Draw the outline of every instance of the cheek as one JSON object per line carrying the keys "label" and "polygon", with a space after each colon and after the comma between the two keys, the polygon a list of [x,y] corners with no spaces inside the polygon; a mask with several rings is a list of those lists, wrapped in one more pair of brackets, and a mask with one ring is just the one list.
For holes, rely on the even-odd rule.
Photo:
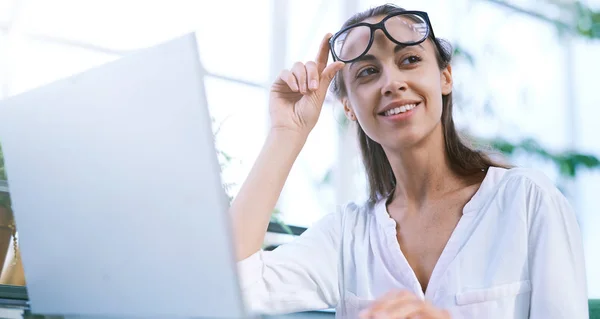
{"label": "cheek", "polygon": [[427,72],[423,72],[417,75],[413,78],[414,82],[421,90],[426,92],[430,95],[433,94],[437,95],[441,95],[441,87],[440,74],[434,70],[428,70]]}
{"label": "cheek", "polygon": [[420,79],[413,83],[413,88],[415,93],[422,97],[426,102],[427,108],[436,111],[441,110],[442,100],[442,89],[439,82],[439,78],[434,77],[430,77],[426,78],[424,77]]}
{"label": "cheek", "polygon": [[373,113],[374,109],[378,104],[378,91],[374,85],[367,84],[363,84],[353,88],[350,98],[351,105],[355,106],[354,107],[355,114],[360,118],[365,118]]}

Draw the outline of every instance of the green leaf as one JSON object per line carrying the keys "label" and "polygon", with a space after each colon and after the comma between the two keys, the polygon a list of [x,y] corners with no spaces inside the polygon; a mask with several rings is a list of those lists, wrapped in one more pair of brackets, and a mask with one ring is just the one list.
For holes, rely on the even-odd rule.
{"label": "green leaf", "polygon": [[477,144],[486,144],[508,156],[514,155],[518,152],[538,156],[539,158],[553,162],[557,167],[561,175],[571,178],[576,177],[579,167],[584,167],[588,169],[600,169],[600,160],[591,154],[584,154],[571,151],[566,151],[554,153],[545,149],[534,139],[528,138],[516,143],[512,143],[501,138],[497,138],[488,141],[482,140]]}
{"label": "green leaf", "polygon": [[12,210],[12,206],[10,196],[9,194],[2,192],[0,192],[0,206],[9,210]]}
{"label": "green leaf", "polygon": [[275,208],[271,216],[270,221],[275,223],[279,224],[286,233],[290,235],[293,235],[293,232],[290,227],[281,220],[278,216],[280,213],[281,212],[276,209]]}
{"label": "green leaf", "polygon": [[7,178],[5,170],[4,162],[4,158],[1,146],[0,144],[0,180],[6,180]]}

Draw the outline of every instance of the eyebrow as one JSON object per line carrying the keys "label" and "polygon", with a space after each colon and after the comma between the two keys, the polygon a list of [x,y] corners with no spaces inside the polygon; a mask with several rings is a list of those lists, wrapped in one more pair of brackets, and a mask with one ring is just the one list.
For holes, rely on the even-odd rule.
{"label": "eyebrow", "polygon": [[[351,63],[349,68],[351,69],[355,64],[364,61],[372,61],[376,60],[376,56],[369,54],[363,56]],[[395,54],[409,47],[416,46],[414,45],[405,45],[397,44],[394,48],[394,54]],[[420,44],[416,45],[419,46],[422,50],[426,49]]]}
{"label": "eyebrow", "polygon": [[[408,47],[416,46],[414,45],[396,45],[394,49],[394,53],[396,53]],[[425,50],[425,49],[420,42],[419,44],[415,45],[419,47],[423,50]]]}

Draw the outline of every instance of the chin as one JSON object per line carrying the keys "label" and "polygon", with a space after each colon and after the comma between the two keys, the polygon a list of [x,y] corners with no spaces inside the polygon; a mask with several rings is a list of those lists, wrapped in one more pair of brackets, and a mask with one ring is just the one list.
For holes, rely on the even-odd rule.
{"label": "chin", "polygon": [[400,145],[402,149],[419,147],[429,143],[438,144],[440,138],[443,145],[444,141],[444,132],[440,121],[436,123],[423,123],[420,125],[414,125],[400,129],[396,132],[396,142],[393,144]]}
{"label": "chin", "polygon": [[394,139],[389,141],[386,143],[393,149],[410,149],[416,147],[424,142],[426,136],[421,132],[408,131],[410,132],[398,132],[398,134],[395,134]]}

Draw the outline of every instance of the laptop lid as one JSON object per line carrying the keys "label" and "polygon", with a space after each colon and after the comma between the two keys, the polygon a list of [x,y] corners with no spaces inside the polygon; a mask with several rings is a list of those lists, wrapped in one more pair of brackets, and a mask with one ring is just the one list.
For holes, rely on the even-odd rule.
{"label": "laptop lid", "polygon": [[227,211],[228,203],[222,187],[203,82],[204,72],[200,63],[195,35],[190,34],[0,102],[0,137],[18,231],[32,313],[149,317],[241,317],[245,315],[239,286]]}

